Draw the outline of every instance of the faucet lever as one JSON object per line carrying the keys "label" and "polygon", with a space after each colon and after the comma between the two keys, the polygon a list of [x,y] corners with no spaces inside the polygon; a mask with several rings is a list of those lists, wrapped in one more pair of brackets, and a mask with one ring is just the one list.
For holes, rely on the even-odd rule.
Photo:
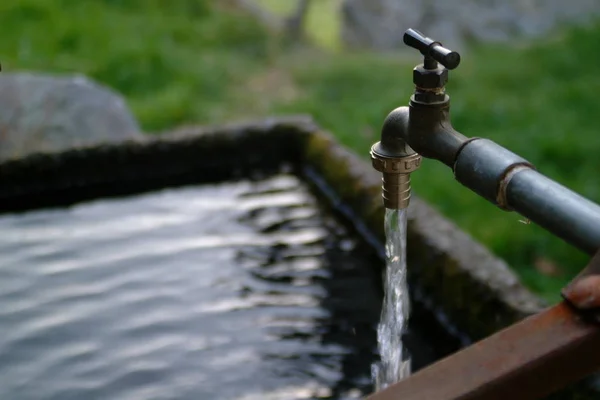
{"label": "faucet lever", "polygon": [[449,70],[455,69],[460,64],[460,57],[459,53],[443,47],[441,43],[427,37],[422,33],[414,29],[408,29],[403,36],[403,40],[405,44],[420,51],[425,58],[424,63],[424,67],[429,70],[437,68],[437,61]]}

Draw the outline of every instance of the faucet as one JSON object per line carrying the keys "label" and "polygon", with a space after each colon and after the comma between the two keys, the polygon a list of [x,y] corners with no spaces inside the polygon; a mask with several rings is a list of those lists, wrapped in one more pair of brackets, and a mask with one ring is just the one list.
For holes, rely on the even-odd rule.
{"label": "faucet", "polygon": [[397,108],[388,115],[383,124],[380,141],[373,145],[370,152],[373,167],[383,173],[383,203],[387,209],[402,209],[408,207],[411,195],[410,174],[419,168],[423,157],[438,160],[450,167],[458,181],[503,210],[516,212],[590,255],[594,254],[600,247],[600,206],[575,193],[538,172],[530,162],[490,140],[477,137],[468,138],[453,128],[450,119],[450,96],[446,93],[449,71],[458,67],[461,59],[460,55],[414,29],[407,29],[403,38],[405,44],[418,50],[425,59],[413,69],[414,94],[410,97],[409,105]]}
{"label": "faucet", "polygon": [[572,191],[538,172],[530,162],[490,140],[477,137],[469,138],[454,129],[450,121],[450,98],[445,91],[449,70],[457,68],[460,62],[459,54],[446,48],[440,43],[413,29],[405,31],[404,43],[420,51],[425,60],[413,69],[414,92],[407,106],[396,108],[386,118],[381,131],[381,140],[373,145],[370,152],[373,167],[383,174],[383,204],[390,209],[407,209],[410,199],[410,174],[419,168],[423,157],[438,160],[452,168],[456,180],[503,210],[515,211],[593,257],[585,268],[561,293],[564,300],[556,305],[507,328],[420,371],[408,378],[368,397],[368,400],[415,399],[445,400],[460,399],[478,400],[539,398],[575,380],[596,371],[600,363],[600,206]]}
{"label": "faucet", "polygon": [[385,120],[382,130],[381,141],[372,146],[371,155],[374,168],[383,173],[383,197],[386,208],[399,209],[408,207],[410,196],[410,174],[420,167],[422,156],[435,158],[451,166],[459,147],[467,139],[452,128],[449,117],[449,97],[445,92],[445,86],[448,80],[448,69],[455,69],[461,61],[458,53],[442,47],[442,44],[426,37],[416,30],[410,29],[404,35],[404,43],[418,50],[424,57],[423,63],[416,66],[413,71],[413,81],[415,85],[415,91],[410,100],[409,107],[403,106],[392,111]]}

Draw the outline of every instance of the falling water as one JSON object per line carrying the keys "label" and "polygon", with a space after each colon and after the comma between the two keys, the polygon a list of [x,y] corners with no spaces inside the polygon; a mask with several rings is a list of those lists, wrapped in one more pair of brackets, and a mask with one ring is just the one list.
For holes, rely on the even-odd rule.
{"label": "falling water", "polygon": [[373,378],[378,391],[410,375],[410,359],[407,351],[403,346],[402,337],[407,327],[409,312],[409,299],[406,278],[406,228],[407,224],[406,209],[398,210],[387,209],[385,216],[386,251],[385,292],[381,318],[378,328],[378,344],[381,360],[379,364],[373,366]]}

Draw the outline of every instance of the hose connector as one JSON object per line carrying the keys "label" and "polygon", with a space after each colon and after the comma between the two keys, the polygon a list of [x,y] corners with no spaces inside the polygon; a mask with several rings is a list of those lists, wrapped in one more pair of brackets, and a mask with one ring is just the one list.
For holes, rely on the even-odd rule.
{"label": "hose connector", "polygon": [[422,157],[416,153],[391,157],[380,152],[381,142],[378,142],[372,146],[370,153],[373,167],[378,171],[382,172],[383,176],[382,181],[382,195],[385,208],[390,209],[403,209],[408,207],[411,195],[410,174],[420,167]]}

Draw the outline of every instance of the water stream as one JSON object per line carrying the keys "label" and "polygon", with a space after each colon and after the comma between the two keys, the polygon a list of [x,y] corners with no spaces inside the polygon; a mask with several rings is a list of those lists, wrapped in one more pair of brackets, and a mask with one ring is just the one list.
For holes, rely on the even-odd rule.
{"label": "water stream", "polygon": [[387,209],[385,215],[386,253],[386,267],[384,288],[385,292],[381,318],[378,328],[378,348],[381,359],[380,363],[373,366],[373,377],[378,391],[410,375],[410,357],[402,342],[402,338],[407,329],[409,313],[409,299],[406,278],[406,230],[407,222],[406,209],[400,210]]}

